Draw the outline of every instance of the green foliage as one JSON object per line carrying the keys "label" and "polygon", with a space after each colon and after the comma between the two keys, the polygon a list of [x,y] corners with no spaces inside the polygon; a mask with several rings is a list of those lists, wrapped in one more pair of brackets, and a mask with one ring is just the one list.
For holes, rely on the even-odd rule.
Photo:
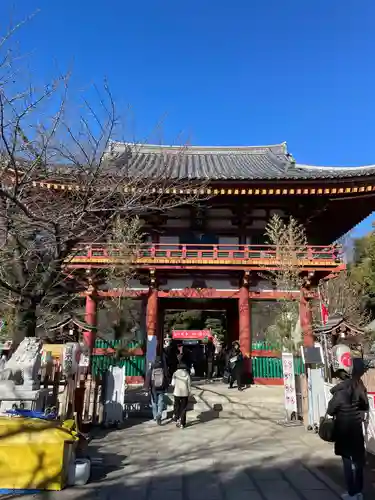
{"label": "green foliage", "polygon": [[282,305],[281,309],[274,322],[271,326],[269,326],[266,332],[266,340],[272,345],[281,350],[285,349],[292,352],[297,348],[301,341],[300,332],[298,331],[299,307],[298,303],[294,301],[285,301]]}
{"label": "green foliage", "polygon": [[265,300],[256,300],[252,301],[251,308],[251,319],[253,335],[254,340],[258,339],[262,340],[266,337],[266,333],[269,327],[274,324],[281,311],[282,303],[272,300]]}
{"label": "green foliage", "polygon": [[189,311],[184,311],[168,312],[165,314],[164,327],[164,334],[171,334],[172,330],[180,330],[201,329],[203,324],[203,312],[198,310],[191,310]]}

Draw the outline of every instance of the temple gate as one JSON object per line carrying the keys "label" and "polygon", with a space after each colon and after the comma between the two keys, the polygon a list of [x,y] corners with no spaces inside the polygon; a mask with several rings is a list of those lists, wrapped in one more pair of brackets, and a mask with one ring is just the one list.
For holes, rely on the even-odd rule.
{"label": "temple gate", "polygon": [[[238,338],[243,352],[249,360],[252,355],[252,301],[269,301],[292,296],[300,305],[300,321],[305,344],[309,344],[312,338],[310,301],[315,295],[315,288],[320,279],[345,268],[338,247],[333,243],[375,209],[375,172],[373,167],[340,168],[336,167],[315,167],[296,163],[284,144],[254,147],[192,147],[187,149],[180,162],[176,160],[176,148],[160,146],[137,146],[137,169],[147,175],[150,162],[160,161],[175,179],[200,179],[208,182],[199,190],[204,199],[190,206],[181,206],[164,213],[145,214],[143,218],[144,231],[148,236],[132,262],[137,275],[128,289],[108,289],[97,277],[101,269],[121,262],[120,257],[113,257],[106,243],[85,244],[66,264],[71,271],[86,270],[87,289],[86,296],[86,324],[91,325],[86,334],[86,340],[90,348],[94,348],[98,302],[112,296],[127,296],[142,300],[145,310],[145,326],[147,339],[148,359],[152,359],[162,344],[162,316],[166,307],[191,307],[195,299],[208,299],[213,310],[224,303],[233,339]],[[305,226],[310,246],[298,254],[298,264],[305,283],[301,290],[289,291],[275,289],[263,276],[280,265],[275,247],[265,244],[264,235],[266,223],[275,213],[284,218],[292,216]],[[133,145],[116,143],[114,147],[119,157]],[[163,195],[177,195],[177,190],[170,194],[167,189]]]}

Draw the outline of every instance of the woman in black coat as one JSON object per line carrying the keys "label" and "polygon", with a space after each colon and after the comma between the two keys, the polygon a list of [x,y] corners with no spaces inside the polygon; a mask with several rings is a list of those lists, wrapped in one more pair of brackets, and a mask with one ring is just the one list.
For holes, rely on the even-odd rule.
{"label": "woman in black coat", "polygon": [[365,461],[365,446],[362,422],[363,424],[364,412],[369,412],[369,405],[366,390],[360,376],[363,374],[354,372],[351,378],[347,373],[342,370],[337,374],[342,381],[331,390],[332,398],[328,405],[327,413],[335,418],[334,434],[335,442],[335,454],[342,457],[344,470],[344,474],[347,486],[348,494],[342,498],[353,499],[358,499],[362,498],[363,483],[363,473]]}
{"label": "woman in black coat", "polygon": [[242,383],[243,361],[243,356],[238,342],[234,342],[232,345],[232,349],[229,352],[227,358],[227,369],[230,374],[229,379],[229,388],[232,389],[235,381],[237,383],[237,387],[239,391],[243,391]]}

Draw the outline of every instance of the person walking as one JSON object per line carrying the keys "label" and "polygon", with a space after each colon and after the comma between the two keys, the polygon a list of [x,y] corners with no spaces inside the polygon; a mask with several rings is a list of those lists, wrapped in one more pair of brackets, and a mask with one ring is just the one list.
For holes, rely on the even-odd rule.
{"label": "person walking", "polygon": [[205,347],[205,355],[206,367],[205,371],[206,373],[206,377],[209,381],[211,379],[213,375],[214,363],[215,347],[212,340],[210,339]]}
{"label": "person walking", "polygon": [[177,422],[177,427],[182,429],[186,427],[186,414],[188,405],[188,401],[191,389],[191,379],[189,371],[187,366],[185,363],[181,362],[177,370],[173,375],[172,381],[172,385],[174,388],[173,395],[174,393],[174,413],[173,420]]}
{"label": "person walking", "polygon": [[243,357],[242,352],[241,352],[239,343],[235,341],[232,345],[232,349],[230,351],[228,355],[228,361],[227,368],[229,372],[229,388],[232,389],[235,382],[237,382],[237,387],[239,391],[243,391],[242,383],[242,379]]}
{"label": "person walking", "polygon": [[146,375],[145,384],[146,390],[150,392],[152,411],[154,421],[159,425],[161,425],[163,412],[165,407],[165,394],[169,385],[167,369],[161,358],[162,357],[156,357],[154,362]]}
{"label": "person walking", "polygon": [[337,376],[341,380],[336,386],[331,389],[332,398],[329,402],[327,410],[327,414],[334,417],[334,444],[335,454],[342,457],[344,475],[347,488],[347,493],[342,495],[342,499],[351,500],[363,500],[363,476],[366,454],[363,427],[364,414],[369,411],[369,404],[366,389],[361,379],[364,372],[364,368],[362,360],[353,360],[353,372],[351,377],[345,370],[338,370]]}

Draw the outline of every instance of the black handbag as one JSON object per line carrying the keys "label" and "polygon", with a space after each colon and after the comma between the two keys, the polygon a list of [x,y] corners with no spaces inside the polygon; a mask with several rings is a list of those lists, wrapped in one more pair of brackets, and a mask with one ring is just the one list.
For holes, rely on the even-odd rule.
{"label": "black handbag", "polygon": [[325,416],[320,419],[320,423],[318,432],[319,436],[323,441],[332,443],[335,442],[335,419],[333,418],[329,418],[327,413],[326,412]]}
{"label": "black handbag", "polygon": [[223,381],[225,384],[229,383],[230,378],[231,374],[229,370],[225,368],[223,376]]}

